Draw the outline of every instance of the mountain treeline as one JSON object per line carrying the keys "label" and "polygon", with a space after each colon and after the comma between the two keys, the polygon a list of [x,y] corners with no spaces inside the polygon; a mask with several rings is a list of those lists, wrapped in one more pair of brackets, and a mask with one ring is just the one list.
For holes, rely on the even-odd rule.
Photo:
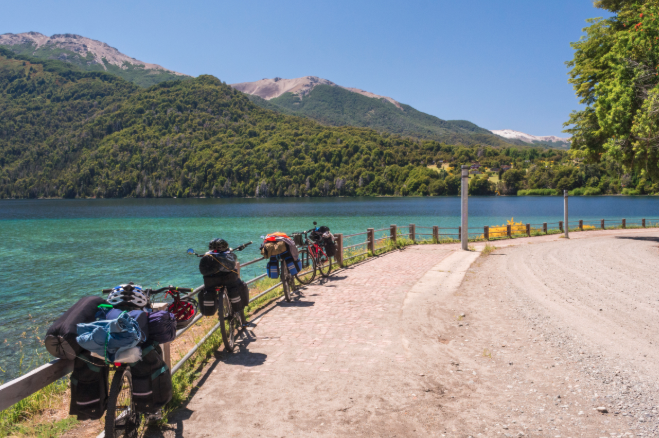
{"label": "mountain treeline", "polygon": [[459,165],[483,159],[495,165],[541,159],[562,159],[562,152],[532,148],[513,148],[499,149],[481,146],[464,147],[379,133],[365,128],[324,126],[308,119],[280,114],[256,106],[243,94],[210,75],[184,81],[169,81],[144,89],[108,73],[78,71],[61,62],[37,60],[0,50],[0,198],[68,197],[305,196],[399,195],[458,194],[452,175],[427,168],[441,159]]}

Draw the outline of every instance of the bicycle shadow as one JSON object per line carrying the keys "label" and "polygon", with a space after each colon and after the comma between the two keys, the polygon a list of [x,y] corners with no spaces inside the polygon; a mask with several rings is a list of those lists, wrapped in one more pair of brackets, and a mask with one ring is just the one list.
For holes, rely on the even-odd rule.
{"label": "bicycle shadow", "polygon": [[347,276],[341,276],[336,275],[320,279],[318,283],[318,285],[325,287],[336,287],[336,285],[330,283],[339,282],[347,278]]}
{"label": "bicycle shadow", "polygon": [[283,301],[277,304],[278,307],[310,307],[315,305],[315,301],[302,301],[298,299],[295,299],[290,302]]}
{"label": "bicycle shadow", "polygon": [[636,240],[640,241],[644,241],[659,242],[659,237],[649,236],[615,236],[615,239]]}
{"label": "bicycle shadow", "polygon": [[[234,352],[221,351],[215,351],[213,355],[215,360],[213,362],[203,374],[201,378],[195,385],[183,405],[168,416],[168,420],[165,425],[148,427],[144,433],[143,438],[175,438],[184,437],[186,433],[184,429],[184,422],[190,418],[195,412],[187,407],[199,390],[211,376],[219,364],[225,364],[231,366],[255,367],[262,366],[265,362],[267,358],[267,354],[251,352],[249,348],[249,344],[256,341],[257,337],[248,330],[243,330],[236,340]],[[204,365],[202,363],[198,369],[203,369]]]}

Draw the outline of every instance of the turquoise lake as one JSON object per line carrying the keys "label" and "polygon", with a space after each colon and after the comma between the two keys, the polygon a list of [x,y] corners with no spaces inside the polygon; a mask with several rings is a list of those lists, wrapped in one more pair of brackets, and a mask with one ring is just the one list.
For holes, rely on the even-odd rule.
{"label": "turquoise lake", "polygon": [[[392,224],[425,226],[458,227],[460,220],[460,199],[451,198],[198,199],[50,200],[8,200],[0,201],[0,338],[0,381],[5,381],[36,366],[37,351],[43,352],[41,360],[50,359],[34,336],[43,336],[48,325],[80,297],[100,293],[101,289],[132,281],[147,287],[170,284],[194,288],[202,282],[197,267],[198,259],[185,254],[188,247],[203,252],[210,239],[223,236],[233,247],[250,240],[255,243],[239,255],[242,262],[257,258],[260,236],[275,231],[294,232],[311,228],[313,220],[330,227],[333,232],[348,234],[387,227]],[[475,197],[469,199],[470,227],[505,224],[510,218],[526,223],[558,222],[563,216],[563,197]],[[626,219],[631,222],[646,218],[659,220],[659,197],[570,197],[570,223],[575,226],[577,220]],[[265,261],[245,268],[241,273],[245,280],[264,273]]]}

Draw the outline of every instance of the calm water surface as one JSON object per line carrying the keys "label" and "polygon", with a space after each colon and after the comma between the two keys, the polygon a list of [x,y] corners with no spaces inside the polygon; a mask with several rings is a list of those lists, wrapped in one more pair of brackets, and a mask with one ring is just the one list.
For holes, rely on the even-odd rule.
{"label": "calm water surface", "polygon": [[[45,352],[35,335],[42,336],[50,323],[80,297],[100,293],[100,289],[131,281],[149,287],[171,284],[188,287],[198,286],[201,282],[196,259],[184,253],[190,246],[202,252],[211,238],[224,237],[234,246],[250,240],[256,242],[239,257],[243,262],[258,257],[259,236],[274,231],[294,232],[310,228],[314,220],[344,234],[362,232],[369,228],[384,228],[392,224],[425,226],[458,227],[460,220],[460,199],[455,198],[330,198],[326,199],[228,199],[30,200],[0,201],[0,346],[0,381],[10,379],[19,373],[19,358],[24,355],[23,372],[35,366],[37,351]],[[557,222],[563,218],[563,201],[562,197],[488,197],[469,199],[470,227],[505,224],[510,218],[527,223]],[[659,218],[659,197],[594,197],[570,199],[570,217],[576,219],[621,219]],[[265,264],[259,263],[243,269],[243,278],[248,279],[263,272]]]}

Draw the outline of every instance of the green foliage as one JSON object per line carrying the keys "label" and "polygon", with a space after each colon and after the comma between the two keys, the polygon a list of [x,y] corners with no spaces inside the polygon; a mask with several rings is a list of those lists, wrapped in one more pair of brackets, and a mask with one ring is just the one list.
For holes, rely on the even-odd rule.
{"label": "green foliage", "polygon": [[526,177],[526,172],[520,169],[511,169],[503,173],[500,180],[502,181],[501,188],[501,194],[516,194],[521,188]]}
{"label": "green foliage", "polygon": [[401,104],[399,107],[384,99],[370,98],[339,87],[327,85],[317,85],[309,94],[302,97],[289,92],[269,101],[259,98],[250,98],[254,103],[265,108],[311,118],[323,124],[333,126],[349,126],[368,127],[380,131],[455,144],[473,145],[482,144],[507,147],[511,143],[468,121],[446,121],[419,111],[408,105]]}
{"label": "green foliage", "polygon": [[524,190],[520,190],[517,192],[517,196],[554,196],[559,195],[559,191],[552,189],[528,189]]}
{"label": "green foliage", "polygon": [[[184,81],[167,81],[145,89],[105,72],[86,72],[60,61],[39,60],[0,49],[0,198],[75,197],[174,197],[393,196],[456,196],[460,190],[460,166],[478,161],[485,167],[515,166],[509,177],[504,171],[501,183],[530,189],[596,187],[603,193],[619,193],[622,187],[641,187],[645,194],[659,191],[659,187],[635,173],[623,174],[615,160],[576,167],[562,151],[520,147],[456,146],[435,141],[406,138],[359,127],[328,127],[311,120],[264,109],[252,103],[251,99],[210,75]],[[495,186],[483,176],[471,182],[470,193],[482,195],[494,194]],[[452,164],[448,170],[427,167],[441,161]],[[543,162],[559,163],[546,167]],[[466,130],[468,122],[459,122]]]}
{"label": "green foliage", "polygon": [[568,192],[569,196],[592,196],[599,195],[601,194],[601,190],[599,188],[587,187],[580,187],[582,188],[577,188]]}
{"label": "green foliage", "polygon": [[659,4],[657,0],[638,2],[602,0],[598,5],[618,13],[609,19],[592,19],[586,31],[586,36],[571,46],[575,49],[574,59],[567,64],[572,68],[570,81],[581,101],[586,107],[582,110],[573,112],[566,126],[572,126],[565,131],[573,134],[572,146],[576,156],[596,162],[603,158],[610,158],[622,164],[624,171],[657,181],[659,176],[659,79],[657,67],[659,63],[659,26],[656,21],[659,16]]}
{"label": "green foliage", "polygon": [[485,175],[475,175],[469,182],[468,191],[469,195],[481,195],[479,196],[491,195],[495,193],[495,184],[489,181],[488,177]]}

